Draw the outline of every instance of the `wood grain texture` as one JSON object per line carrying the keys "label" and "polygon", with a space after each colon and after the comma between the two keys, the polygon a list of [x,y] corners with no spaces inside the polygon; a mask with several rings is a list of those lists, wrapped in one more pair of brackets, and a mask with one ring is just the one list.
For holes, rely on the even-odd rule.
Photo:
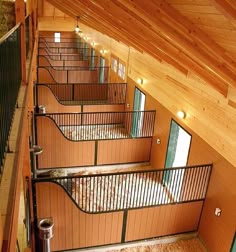
{"label": "wood grain texture", "polygon": [[149,161],[150,155],[151,146],[152,138],[138,138],[134,139],[125,139],[111,140],[107,140],[99,141],[98,144],[98,150],[97,163],[98,165],[111,164],[126,163],[145,162]]}
{"label": "wood grain texture", "polygon": [[126,241],[129,241],[154,237],[172,234],[185,232],[197,230],[203,203],[202,200],[198,202],[186,203],[182,204],[170,205],[153,207],[134,210],[129,210],[128,214],[126,234]]}
{"label": "wood grain texture", "polygon": [[38,160],[39,168],[71,167],[76,166],[94,165],[95,145],[95,141],[87,141],[77,142],[71,141],[65,138],[54,122],[50,119],[45,117],[37,117],[37,142],[43,149],[43,154],[39,155]]}
{"label": "wood grain texture", "polygon": [[51,247],[53,251],[79,248],[106,244],[119,243],[122,226],[122,212],[118,212],[102,214],[87,214],[78,209],[75,204],[71,201],[69,197],[61,187],[53,183],[45,182],[41,183],[36,183],[37,212],[38,218],[53,217],[54,227],[54,236],[51,241]]}
{"label": "wood grain texture", "polygon": [[[38,104],[40,105],[44,105],[46,108],[46,112],[49,113],[72,113],[76,112],[77,113],[81,112],[81,107],[80,105],[76,106],[70,105],[64,105],[59,102],[48,87],[44,86],[39,86],[37,87],[38,91]],[[70,93],[65,89],[61,90],[63,91],[66,90],[67,94],[65,92],[65,95],[70,95]]]}

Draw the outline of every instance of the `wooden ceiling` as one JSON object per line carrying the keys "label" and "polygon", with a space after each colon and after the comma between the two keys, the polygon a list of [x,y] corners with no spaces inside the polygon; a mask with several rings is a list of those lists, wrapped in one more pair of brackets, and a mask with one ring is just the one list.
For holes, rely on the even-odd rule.
{"label": "wooden ceiling", "polygon": [[47,1],[67,15],[75,18],[79,16],[79,22],[84,24],[119,41],[140,51],[144,51],[158,60],[167,62],[182,72],[187,75],[190,71],[194,73],[225,96],[228,94],[228,86],[236,88],[236,4],[235,0],[150,0],[146,1],[140,0],[62,0],[49,0]]}
{"label": "wooden ceiling", "polygon": [[105,0],[38,0],[38,13],[41,18],[41,30],[51,30],[57,28],[73,31],[76,23],[76,17],[79,16],[79,24],[83,31],[98,43],[97,49],[102,44],[109,50],[127,63],[128,77],[135,81],[138,76],[146,77],[148,84],[141,87],[175,115],[179,109],[184,108],[189,116],[182,122],[194,131],[235,166],[236,162],[235,148],[236,144],[236,5],[236,0]]}

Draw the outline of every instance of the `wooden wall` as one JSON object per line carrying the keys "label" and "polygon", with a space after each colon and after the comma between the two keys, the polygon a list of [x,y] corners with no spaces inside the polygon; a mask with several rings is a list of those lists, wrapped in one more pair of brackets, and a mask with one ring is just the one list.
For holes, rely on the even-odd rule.
{"label": "wooden wall", "polygon": [[[79,166],[85,166],[126,163],[147,162],[150,160],[150,154],[152,138],[116,139],[107,140],[79,141],[73,141],[66,139],[54,122],[50,118],[43,116],[38,116],[36,120],[37,138],[37,144],[43,148],[43,152],[38,157],[38,167],[41,168],[74,167]],[[97,143],[97,149],[96,146],[96,141]]]}
{"label": "wooden wall", "polygon": [[[37,86],[38,94],[38,105],[42,105],[46,106],[46,112],[49,113],[79,113],[82,111],[81,109],[82,105],[64,105],[59,102],[53,94],[51,90],[46,86]],[[83,105],[83,113],[84,112],[107,112],[111,111],[116,112],[120,112],[124,111],[124,105],[122,104],[112,104],[110,105]],[[69,90],[63,87],[60,94],[61,97],[64,93],[66,96],[66,91]],[[71,96],[70,92],[68,92],[69,97]]]}
{"label": "wooden wall", "polygon": [[133,139],[127,139],[107,140],[99,141],[98,144],[98,154],[97,163],[98,165],[115,164],[126,163],[145,162],[149,162],[150,158],[151,142],[151,138],[135,138]]}
{"label": "wooden wall", "polygon": [[55,70],[54,68],[50,67],[42,67],[38,68],[38,83],[44,84],[45,83],[56,83],[54,82],[61,83],[98,83],[99,81],[99,73],[98,69],[96,69],[92,71],[84,70],[76,71],[68,70],[70,71],[64,70]]}
{"label": "wooden wall", "polygon": [[38,156],[38,164],[40,168],[68,167],[79,166],[77,165],[83,166],[94,165],[95,147],[95,141],[84,141],[76,142],[70,141],[64,137],[60,131],[52,120],[48,118],[38,117],[36,122],[37,126],[37,144],[43,148],[43,153]]}
{"label": "wooden wall", "polygon": [[[96,246],[115,243],[120,243],[122,239],[123,223],[124,211],[108,213],[96,214],[88,214],[81,211],[71,200],[64,190],[58,185],[48,182],[36,183],[37,218],[53,217],[54,227],[54,236],[51,241],[51,246],[53,251],[79,248],[92,246]],[[199,219],[203,202],[200,201],[196,202],[172,205],[168,205],[132,210],[128,210],[124,241],[131,241],[148,238],[183,232],[193,231],[197,229]]]}
{"label": "wooden wall", "polygon": [[128,212],[128,216],[126,234],[126,241],[130,241],[155,237],[185,232],[197,230],[202,207],[203,203],[201,200],[196,202],[188,203],[172,205],[162,205],[164,206],[145,208],[141,209],[131,210]]}
{"label": "wooden wall", "polygon": [[[45,86],[37,86],[38,92],[38,105],[44,105],[46,108],[46,113],[72,113],[77,112],[77,113],[81,112],[81,106],[77,105],[78,106],[74,105],[66,106],[58,102],[58,101],[49,88]],[[65,90],[64,88],[63,91]]]}
{"label": "wooden wall", "polygon": [[[184,120],[179,119],[166,109],[156,100],[148,94],[146,94],[146,109],[156,109],[156,118],[153,143],[152,146],[151,163],[153,167],[157,168],[164,167],[171,120],[173,118],[192,135],[192,139],[189,156],[188,164],[191,165],[207,163],[213,162],[213,168],[207,196],[205,202],[199,228],[199,234],[210,251],[219,252],[225,252],[229,251],[232,242],[236,227],[236,203],[236,194],[235,190],[236,180],[236,167],[230,163],[218,153],[207,143],[188,127],[184,124]],[[132,109],[133,101],[134,87],[137,86],[145,92],[142,87],[131,80],[128,80],[128,88],[127,101],[130,105],[130,109]],[[219,217],[215,217],[214,212],[216,207],[222,208],[222,215]],[[161,141],[160,145],[156,144],[156,140],[158,137]]]}
{"label": "wooden wall", "polygon": [[51,241],[51,248],[53,251],[70,249],[74,248],[103,245],[104,244],[119,243],[121,238],[121,231],[123,219],[123,215],[122,212],[118,212],[105,214],[87,214],[79,210],[60,186],[52,183],[42,183],[36,184],[37,196],[37,218],[44,218],[49,216],[53,216],[54,228],[54,236]]}

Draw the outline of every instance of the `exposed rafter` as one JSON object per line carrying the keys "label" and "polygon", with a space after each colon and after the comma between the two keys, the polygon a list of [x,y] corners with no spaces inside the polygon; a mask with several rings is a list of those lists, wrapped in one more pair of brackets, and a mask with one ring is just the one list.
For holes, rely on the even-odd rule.
{"label": "exposed rafter", "polygon": [[[230,57],[228,53],[206,34],[164,0],[151,0],[147,1],[139,0],[90,0],[86,1],[80,0],[69,0],[65,1],[59,0],[49,0],[53,5],[72,17],[81,16],[81,22],[90,27],[101,32],[138,50],[146,52],[160,61],[164,61],[171,65],[186,75],[190,71],[194,73],[226,97],[227,96],[228,86],[236,87],[236,62]],[[217,2],[219,0],[211,0]]]}
{"label": "exposed rafter", "polygon": [[236,27],[236,3],[234,0],[233,2],[235,3],[231,3],[226,0],[211,0],[211,3],[222,13],[223,13],[226,18]]}

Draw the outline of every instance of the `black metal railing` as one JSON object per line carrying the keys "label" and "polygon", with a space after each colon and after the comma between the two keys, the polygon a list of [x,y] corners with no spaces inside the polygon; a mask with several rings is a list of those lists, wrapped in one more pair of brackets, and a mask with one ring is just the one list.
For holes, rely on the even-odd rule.
{"label": "black metal railing", "polygon": [[[127,112],[101,112],[79,113],[57,113],[39,114],[35,116],[42,116],[51,118],[66,138],[73,141],[97,140],[102,139],[112,139],[129,138],[133,138],[152,137],[154,128],[155,118],[155,111],[131,111]],[[44,130],[45,137],[47,137],[47,129]]]}
{"label": "black metal railing", "polygon": [[78,42],[50,42],[42,41],[44,42],[39,42],[38,48],[40,49],[38,50],[46,48],[48,52],[52,54],[57,53],[81,53],[85,57],[89,56],[91,48],[89,47],[88,47],[87,43],[84,43],[80,41]]}
{"label": "black metal railing", "polygon": [[51,90],[57,100],[61,103],[65,105],[84,104],[124,104],[126,100],[126,93],[127,83],[103,83],[105,84],[97,83],[91,83],[69,84],[65,84],[61,83],[59,84],[37,84],[36,89],[37,100],[39,100],[39,94],[41,98],[40,103],[35,105],[45,105],[47,97],[40,95],[41,88],[47,88]]}
{"label": "black metal railing", "polygon": [[58,54],[54,55],[50,54],[51,55],[46,54],[44,55],[38,55],[38,66],[50,66],[55,67],[59,66],[70,67],[89,67],[91,71],[92,70],[96,67],[98,67],[99,62],[97,56],[88,56],[85,60],[84,56],[80,56],[79,54],[74,55],[62,54]]}
{"label": "black metal railing", "polygon": [[40,48],[38,52],[38,56],[44,56],[48,58],[48,59],[55,60],[60,60],[77,61],[81,61],[83,60],[83,56],[78,53],[69,53],[71,54],[65,53],[59,53],[55,54],[57,53],[52,54],[46,49],[48,48]]}
{"label": "black metal railing", "polygon": [[17,98],[19,89],[21,82],[21,58],[20,29],[20,25],[17,25],[3,37],[0,41],[0,130],[0,175],[1,173],[3,164],[3,160],[7,149],[9,134],[11,126],[15,108],[17,102]]}
{"label": "black metal railing", "polygon": [[[124,172],[118,173],[96,174],[92,175],[42,178],[34,179],[33,183],[48,182],[53,182],[59,184],[67,192],[78,207],[85,212],[90,213],[96,213],[117,211],[147,207],[196,201],[203,200],[205,199],[211,172],[212,164],[206,164],[206,165],[172,168],[157,170]],[[164,176],[171,176],[171,186],[163,182]]]}
{"label": "black metal railing", "polygon": [[[76,83],[87,82],[83,80],[86,79],[88,84],[89,83],[96,83],[100,81],[98,80],[102,80],[101,84],[102,83],[107,83],[108,79],[109,67],[93,67],[87,66],[89,67],[68,66],[60,66],[56,67],[48,66],[38,66],[37,70],[38,74],[38,82],[41,83],[41,79],[40,72],[41,69],[45,69],[48,73],[53,82],[58,83],[64,82],[65,83]],[[83,72],[87,72],[87,76],[85,78],[85,73]]]}
{"label": "black metal railing", "polygon": [[39,56],[45,56],[51,59],[52,60],[67,60],[71,61],[76,60],[74,61],[79,61],[83,60],[83,56],[78,53],[80,52],[74,53],[55,53],[53,54],[49,52],[47,48],[39,48],[38,53]]}
{"label": "black metal railing", "polygon": [[[77,43],[81,42],[81,38],[80,37],[74,38],[67,38],[61,37],[60,40],[61,41],[56,43],[70,42],[73,43]],[[50,42],[55,42],[55,38],[51,36],[52,37],[39,37],[39,42],[47,42],[45,43]]]}
{"label": "black metal railing", "polygon": [[88,46],[88,44],[84,41],[83,41],[79,38],[74,38],[76,39],[70,38],[60,38],[60,42],[55,42],[55,38],[52,37],[48,38],[41,38],[43,37],[39,38],[39,47],[69,47],[81,49],[82,48],[87,48]]}
{"label": "black metal railing", "polygon": [[64,43],[60,45],[56,43],[54,44],[57,44],[53,46],[51,45],[47,45],[44,43],[39,43],[39,45],[38,49],[47,49],[47,51],[51,54],[60,53],[64,53],[71,54],[75,53],[86,54],[84,55],[89,56],[90,54],[90,48],[86,47],[83,48],[73,44],[71,45],[68,43]]}

